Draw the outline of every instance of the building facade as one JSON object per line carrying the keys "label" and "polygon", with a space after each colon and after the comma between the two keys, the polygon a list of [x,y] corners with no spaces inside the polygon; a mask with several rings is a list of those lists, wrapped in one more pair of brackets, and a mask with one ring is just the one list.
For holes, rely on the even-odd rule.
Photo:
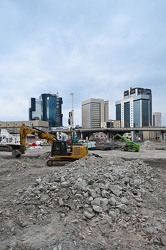
{"label": "building facade", "polygon": [[101,128],[101,127],[103,123],[108,121],[109,107],[109,102],[102,99],[99,99],[91,98],[82,102],[82,128]]}
{"label": "building facade", "polygon": [[40,94],[42,95],[38,98],[40,99],[33,98],[32,97],[30,101],[29,116],[29,120],[39,120],[48,121],[50,129],[52,127],[59,127],[63,125],[63,121],[62,106],[63,102],[61,96],[60,98],[58,94],[53,94],[47,93],[45,94]]}
{"label": "building facade", "polygon": [[162,125],[162,117],[161,112],[154,112],[153,115],[153,126],[156,126],[161,127]]}
{"label": "building facade", "polygon": [[151,89],[137,88],[131,88],[128,90],[124,91],[124,99],[120,100],[115,103],[116,109],[116,120],[120,120],[121,122],[121,127],[139,127],[152,126],[152,93]]}
{"label": "building facade", "polygon": [[31,121],[14,121],[0,122],[0,130],[2,129],[6,129],[9,133],[14,134],[19,134],[20,132],[20,127],[23,125],[21,124],[25,124],[25,126],[31,127],[29,128],[35,127],[37,128],[48,132],[49,130],[48,123],[47,121],[37,120],[33,120]]}

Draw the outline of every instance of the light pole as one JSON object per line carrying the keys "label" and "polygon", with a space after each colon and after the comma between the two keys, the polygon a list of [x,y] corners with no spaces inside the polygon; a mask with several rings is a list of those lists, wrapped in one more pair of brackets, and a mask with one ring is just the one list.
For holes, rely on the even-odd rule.
{"label": "light pole", "polygon": [[71,121],[71,125],[73,129],[74,127],[74,99],[73,101],[74,97],[74,93],[70,93],[70,96],[72,96],[72,113],[71,111],[72,115],[71,119],[72,117]]}

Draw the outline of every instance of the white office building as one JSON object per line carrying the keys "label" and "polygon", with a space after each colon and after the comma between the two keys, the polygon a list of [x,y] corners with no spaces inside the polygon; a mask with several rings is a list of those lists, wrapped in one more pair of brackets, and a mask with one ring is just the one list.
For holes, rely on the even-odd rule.
{"label": "white office building", "polygon": [[99,99],[91,98],[82,102],[82,128],[101,128],[105,122],[106,123],[109,119],[108,117],[109,113],[109,103],[108,101],[104,101],[104,99]]}
{"label": "white office building", "polygon": [[122,100],[118,101],[115,103],[116,109],[116,120],[122,121],[121,122],[121,127],[140,127],[151,126],[152,124],[152,93],[151,89],[147,89],[141,88],[135,87],[137,88],[131,88],[128,90],[124,91],[124,97]]}
{"label": "white office building", "polygon": [[163,125],[161,125],[162,123],[162,116],[160,112],[154,112],[153,115],[153,126],[158,126],[159,127]]}

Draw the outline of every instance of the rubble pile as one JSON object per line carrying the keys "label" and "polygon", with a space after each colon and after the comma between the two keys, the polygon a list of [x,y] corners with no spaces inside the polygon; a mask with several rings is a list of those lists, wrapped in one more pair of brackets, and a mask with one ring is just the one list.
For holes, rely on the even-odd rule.
{"label": "rubble pile", "polygon": [[165,141],[156,143],[156,142],[151,141],[147,140],[148,141],[145,141],[141,147],[146,149],[147,150],[156,150],[154,149],[161,150],[166,150],[166,142]]}
{"label": "rubble pile", "polygon": [[[39,241],[37,247],[28,249],[45,249],[63,250],[70,249],[74,250],[115,249],[163,249],[166,245],[166,213],[165,209],[166,199],[166,193],[161,170],[154,170],[140,159],[130,161],[119,158],[104,157],[100,158],[93,156],[89,156],[69,164],[65,167],[61,168],[56,168],[54,174],[49,174],[43,177],[38,177],[33,185],[25,190],[18,190],[13,201],[10,205],[10,217],[14,218],[10,230],[16,236],[18,229],[27,231],[27,228],[32,228],[38,225],[41,229],[47,225],[50,229],[54,231],[54,244],[45,232],[47,236],[47,244],[42,248]],[[32,237],[31,240],[26,242],[24,246],[33,246]],[[18,239],[12,249],[19,249],[18,244]],[[52,221],[57,221],[54,225]]]}
{"label": "rubble pile", "polygon": [[142,147],[147,148],[147,149],[150,148],[155,148],[155,144],[151,141],[147,140],[143,143]]}

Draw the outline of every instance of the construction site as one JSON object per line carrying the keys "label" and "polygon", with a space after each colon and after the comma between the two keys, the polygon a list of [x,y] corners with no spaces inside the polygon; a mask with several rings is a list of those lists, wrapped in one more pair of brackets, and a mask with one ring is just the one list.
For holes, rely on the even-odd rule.
{"label": "construction site", "polygon": [[[109,250],[120,249],[124,250],[131,249],[135,250],[140,249],[166,249],[166,145],[165,141],[161,142],[153,142],[148,140],[134,144],[129,140],[122,138],[114,143],[114,147],[106,148],[89,148],[85,142],[79,142],[73,139],[70,145],[63,140],[55,140],[54,136],[37,129],[30,129],[23,126],[19,138],[10,138],[10,143],[1,143],[2,147],[6,146],[0,152],[0,187],[1,191],[0,198],[0,250]],[[35,144],[26,137],[37,133],[38,137]]]}

